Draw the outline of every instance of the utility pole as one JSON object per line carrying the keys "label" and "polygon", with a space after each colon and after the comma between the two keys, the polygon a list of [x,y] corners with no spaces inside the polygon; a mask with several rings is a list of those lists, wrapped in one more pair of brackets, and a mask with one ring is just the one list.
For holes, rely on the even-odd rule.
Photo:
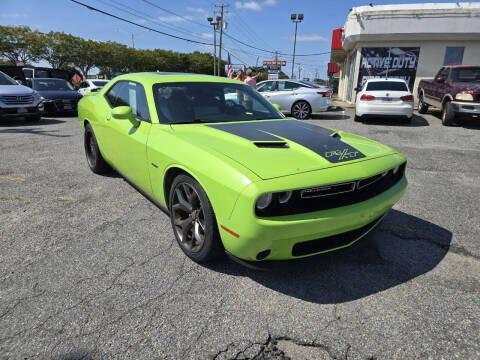
{"label": "utility pole", "polygon": [[214,43],[213,44],[214,48],[213,55],[213,75],[215,76],[217,75],[216,70],[216,61],[217,63],[216,56],[216,30],[218,25],[218,21],[214,22],[213,21],[213,17],[208,17],[207,20],[213,27],[213,39]]}
{"label": "utility pole", "polygon": [[293,53],[292,68],[291,75],[292,79],[294,75],[295,55],[296,49],[297,29],[298,23],[300,23],[304,18],[304,14],[291,14],[291,19],[295,24],[294,46]]}
{"label": "utility pole", "polygon": [[229,5],[220,4],[222,5],[216,6],[220,8],[220,15],[215,19],[217,19],[217,23],[219,23],[220,32],[219,37],[219,48],[218,67],[217,65],[218,72],[218,76],[221,76],[222,72],[221,68],[222,54],[222,41],[223,37],[224,21],[224,8]]}
{"label": "utility pole", "polygon": [[134,33],[132,33],[131,36],[132,44],[132,48],[135,48],[135,46]]}
{"label": "utility pole", "polygon": [[298,64],[298,80],[301,80],[301,73],[302,69],[303,69],[301,64]]}

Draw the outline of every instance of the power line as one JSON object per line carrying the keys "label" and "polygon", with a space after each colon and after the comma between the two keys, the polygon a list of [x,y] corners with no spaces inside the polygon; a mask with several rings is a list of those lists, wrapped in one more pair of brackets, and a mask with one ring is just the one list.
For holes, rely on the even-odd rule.
{"label": "power line", "polygon": [[210,28],[209,26],[202,23],[198,22],[186,17],[176,13],[170,10],[164,8],[150,1],[146,0],[141,0],[144,2],[148,4],[165,12],[178,17],[195,24],[211,29]]}
{"label": "power line", "polygon": [[192,43],[211,46],[213,45],[210,43],[204,42],[186,38],[172,34],[161,31],[135,22],[121,17],[102,10],[76,0],[69,0],[88,9],[116,19],[136,26],[158,33],[162,35],[181,40]]}

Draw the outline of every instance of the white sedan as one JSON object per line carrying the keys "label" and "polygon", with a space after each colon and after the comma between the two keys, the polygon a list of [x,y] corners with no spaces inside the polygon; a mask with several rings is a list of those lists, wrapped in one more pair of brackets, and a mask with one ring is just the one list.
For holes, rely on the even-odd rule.
{"label": "white sedan", "polygon": [[78,92],[83,95],[91,91],[96,91],[101,88],[106,84],[110,81],[109,80],[95,79],[87,79],[87,80],[81,83]]}
{"label": "white sedan", "polygon": [[298,119],[304,119],[309,118],[311,114],[315,114],[327,111],[331,103],[331,97],[332,93],[330,89],[306,81],[286,80],[268,80],[257,83],[257,91],[272,103],[279,105],[282,112],[290,114]]}
{"label": "white sedan", "polygon": [[362,121],[365,117],[395,117],[403,119],[407,123],[411,121],[413,112],[414,100],[413,96],[408,87],[408,84],[402,79],[389,78],[391,79],[373,79],[367,80],[363,87],[359,89],[356,98],[356,107],[354,120],[358,122]]}

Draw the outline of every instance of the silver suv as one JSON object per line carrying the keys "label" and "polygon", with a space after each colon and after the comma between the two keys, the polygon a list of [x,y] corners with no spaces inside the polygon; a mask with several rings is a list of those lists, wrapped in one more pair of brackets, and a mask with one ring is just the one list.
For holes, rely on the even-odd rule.
{"label": "silver suv", "polygon": [[5,118],[16,117],[24,117],[30,120],[39,120],[44,110],[43,99],[37,92],[28,87],[19,84],[14,80],[2,72],[0,70],[0,120]]}

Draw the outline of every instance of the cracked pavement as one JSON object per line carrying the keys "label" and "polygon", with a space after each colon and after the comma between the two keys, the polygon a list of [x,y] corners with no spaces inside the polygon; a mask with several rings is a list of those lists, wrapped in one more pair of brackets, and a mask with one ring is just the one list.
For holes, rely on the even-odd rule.
{"label": "cracked pavement", "polygon": [[353,123],[353,110],[323,113],[309,122],[358,133],[398,148],[408,156],[407,174],[409,182],[407,193],[376,230],[350,249],[289,264],[275,271],[254,271],[226,260],[207,266],[201,266],[187,259],[175,243],[168,218],[152,204],[117,175],[97,176],[89,171],[84,157],[81,130],[75,118],[48,118],[36,123],[21,121],[2,121],[0,128],[0,359],[37,358],[70,359],[133,358],[196,359],[372,359],[449,358],[471,359],[480,357],[480,244],[479,239],[480,179],[480,124],[473,122],[461,127],[443,128],[436,116],[415,117],[412,127],[389,122]]}

